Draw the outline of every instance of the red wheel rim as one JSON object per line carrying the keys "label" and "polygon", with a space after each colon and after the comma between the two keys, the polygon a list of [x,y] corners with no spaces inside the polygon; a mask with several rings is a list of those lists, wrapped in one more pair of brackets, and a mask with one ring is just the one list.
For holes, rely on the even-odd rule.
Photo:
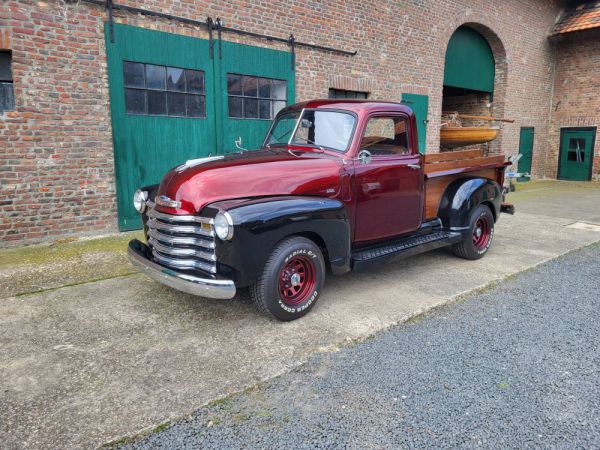
{"label": "red wheel rim", "polygon": [[488,245],[490,241],[491,235],[491,228],[490,224],[488,220],[485,216],[481,216],[477,220],[473,229],[472,236],[474,247],[478,250],[484,250]]}
{"label": "red wheel rim", "polygon": [[313,291],[316,283],[316,267],[311,259],[303,255],[299,255],[291,258],[281,269],[279,275],[279,292],[282,300],[286,305],[294,307],[299,305],[306,301]]}

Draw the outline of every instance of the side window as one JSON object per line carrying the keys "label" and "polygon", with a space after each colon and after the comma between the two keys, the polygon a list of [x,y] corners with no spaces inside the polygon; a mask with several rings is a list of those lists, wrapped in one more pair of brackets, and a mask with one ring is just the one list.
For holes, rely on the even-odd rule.
{"label": "side window", "polygon": [[0,113],[12,110],[15,108],[15,104],[12,73],[12,54],[8,51],[0,51]]}
{"label": "side window", "polygon": [[408,132],[407,123],[405,119],[401,117],[374,117],[369,120],[365,129],[360,148],[368,150],[373,156],[382,155],[405,155],[410,153],[408,142]]}

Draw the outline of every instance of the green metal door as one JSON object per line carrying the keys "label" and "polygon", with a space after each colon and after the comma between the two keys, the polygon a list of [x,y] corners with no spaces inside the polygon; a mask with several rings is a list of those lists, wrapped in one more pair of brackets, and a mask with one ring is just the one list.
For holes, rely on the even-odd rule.
{"label": "green metal door", "polygon": [[558,175],[558,179],[569,180],[586,181],[591,179],[591,172],[593,157],[593,147],[596,129],[594,128],[577,129],[573,128],[565,128],[561,130],[561,139]]}
{"label": "green metal door", "polygon": [[218,67],[220,87],[215,90],[219,105],[223,131],[220,146],[225,152],[238,151],[235,142],[245,149],[256,149],[261,145],[270,125],[271,120],[278,111],[288,104],[294,103],[295,93],[294,72],[291,66],[291,52],[262,48],[222,41],[222,59],[214,58]]}
{"label": "green metal door", "polygon": [[418,138],[419,152],[424,154],[426,150],[426,137],[428,118],[428,96],[426,95],[403,93],[402,96],[402,102],[410,106],[416,117]]}
{"label": "green metal door", "polygon": [[[291,67],[290,53],[226,42],[215,43],[213,59],[209,56],[209,40],[188,37],[114,23],[114,42],[110,42],[108,23],[105,27],[114,146],[119,228],[125,230],[141,228],[141,219],[132,204],[133,192],[139,187],[158,183],[169,169],[187,160],[236,150],[234,141],[240,136],[242,147],[253,148],[259,146],[267,130],[274,110],[294,101],[294,73]],[[228,73],[242,74],[256,83],[262,83],[262,96],[247,90],[240,96],[241,102],[259,108],[263,106],[262,118],[230,119],[227,87]]]}
{"label": "green metal door", "polygon": [[522,156],[518,164],[518,172],[524,174],[531,174],[534,131],[534,127],[521,127],[520,131],[519,152]]}

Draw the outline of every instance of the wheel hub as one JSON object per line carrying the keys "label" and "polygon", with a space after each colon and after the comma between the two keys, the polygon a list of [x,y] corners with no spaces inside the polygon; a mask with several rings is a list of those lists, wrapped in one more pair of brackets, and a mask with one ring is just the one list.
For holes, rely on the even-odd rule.
{"label": "wheel hub", "polygon": [[293,273],[290,277],[290,281],[291,285],[295,287],[299,285],[301,281],[301,276],[297,273]]}
{"label": "wheel hub", "polygon": [[316,268],[313,261],[304,255],[294,257],[290,260],[281,268],[279,276],[279,290],[280,296],[284,303],[290,306],[297,306],[307,301],[311,294],[316,283]]}

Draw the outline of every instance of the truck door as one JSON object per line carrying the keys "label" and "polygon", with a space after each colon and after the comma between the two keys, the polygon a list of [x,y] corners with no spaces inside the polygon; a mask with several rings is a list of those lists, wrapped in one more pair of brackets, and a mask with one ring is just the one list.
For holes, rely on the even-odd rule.
{"label": "truck door", "polygon": [[423,177],[421,157],[417,149],[411,145],[409,123],[406,116],[385,114],[370,117],[362,135],[358,157],[354,162],[355,171],[353,188],[357,201],[354,242],[359,243],[393,237],[414,231],[421,225]]}

